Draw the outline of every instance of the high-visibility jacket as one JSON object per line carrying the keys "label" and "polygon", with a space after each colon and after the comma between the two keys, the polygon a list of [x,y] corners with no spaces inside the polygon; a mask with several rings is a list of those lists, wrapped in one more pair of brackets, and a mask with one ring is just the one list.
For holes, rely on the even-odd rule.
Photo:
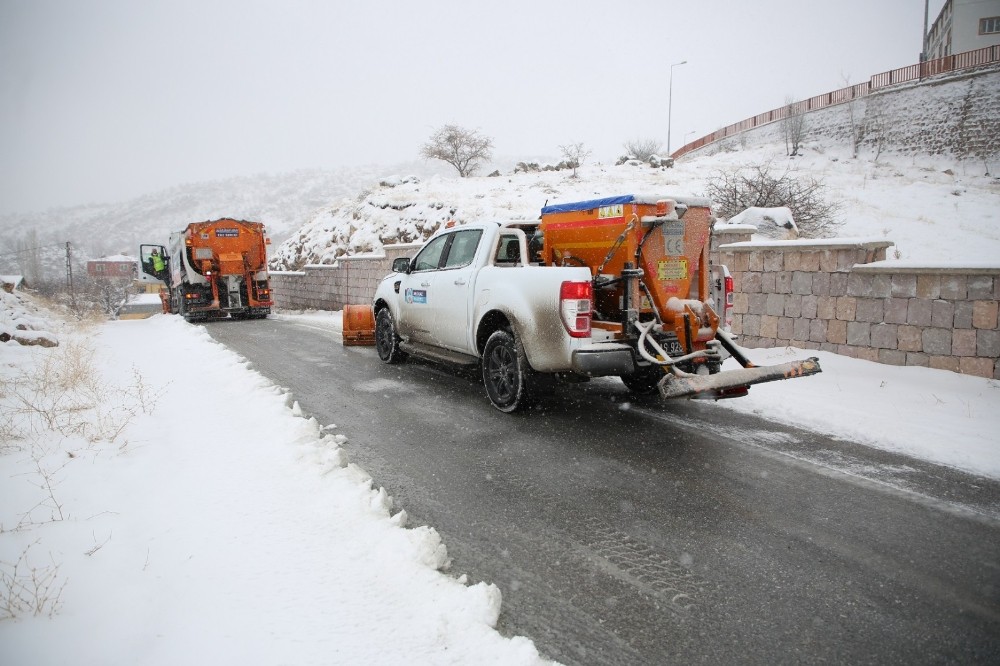
{"label": "high-visibility jacket", "polygon": [[159,272],[164,270],[165,266],[164,262],[161,256],[157,254],[151,256],[151,258],[154,271]]}

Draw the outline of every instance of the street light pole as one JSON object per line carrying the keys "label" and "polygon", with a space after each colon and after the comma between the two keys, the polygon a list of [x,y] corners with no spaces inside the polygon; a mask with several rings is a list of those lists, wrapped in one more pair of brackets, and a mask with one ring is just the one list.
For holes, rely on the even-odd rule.
{"label": "street light pole", "polygon": [[671,156],[671,134],[672,112],[672,88],[673,68],[687,63],[687,61],[682,61],[670,65],[670,71],[668,95],[668,130],[667,151],[667,155]]}

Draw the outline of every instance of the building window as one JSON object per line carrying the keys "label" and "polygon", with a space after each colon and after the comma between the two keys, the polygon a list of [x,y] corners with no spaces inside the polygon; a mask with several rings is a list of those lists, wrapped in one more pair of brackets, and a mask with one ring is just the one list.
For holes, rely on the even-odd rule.
{"label": "building window", "polygon": [[979,35],[1000,34],[1000,16],[992,17],[980,19],[979,26]]}

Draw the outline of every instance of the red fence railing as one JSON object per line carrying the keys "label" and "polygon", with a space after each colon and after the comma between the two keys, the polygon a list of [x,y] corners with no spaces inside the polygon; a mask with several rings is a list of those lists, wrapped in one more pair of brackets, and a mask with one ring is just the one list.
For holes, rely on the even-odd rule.
{"label": "red fence railing", "polygon": [[733,124],[686,144],[670,155],[675,159],[687,153],[724,138],[795,115],[844,103],[863,97],[878,89],[912,81],[919,81],[938,75],[982,66],[1000,62],[1000,45],[998,45],[947,56],[937,59],[893,70],[872,76],[869,81],[786,105]]}

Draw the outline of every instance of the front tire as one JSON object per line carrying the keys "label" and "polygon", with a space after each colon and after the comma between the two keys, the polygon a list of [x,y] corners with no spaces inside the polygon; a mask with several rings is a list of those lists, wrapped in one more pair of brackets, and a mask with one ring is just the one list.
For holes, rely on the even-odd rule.
{"label": "front tire", "polygon": [[511,330],[501,329],[493,333],[488,339],[485,346],[482,361],[482,376],[489,399],[495,408],[504,413],[511,413],[522,410],[530,404],[531,398],[530,384],[532,372],[521,345]]}
{"label": "front tire", "polygon": [[399,349],[400,339],[396,332],[392,316],[387,307],[378,312],[375,324],[375,336],[376,350],[380,359],[387,364],[397,364],[407,359],[407,354]]}

